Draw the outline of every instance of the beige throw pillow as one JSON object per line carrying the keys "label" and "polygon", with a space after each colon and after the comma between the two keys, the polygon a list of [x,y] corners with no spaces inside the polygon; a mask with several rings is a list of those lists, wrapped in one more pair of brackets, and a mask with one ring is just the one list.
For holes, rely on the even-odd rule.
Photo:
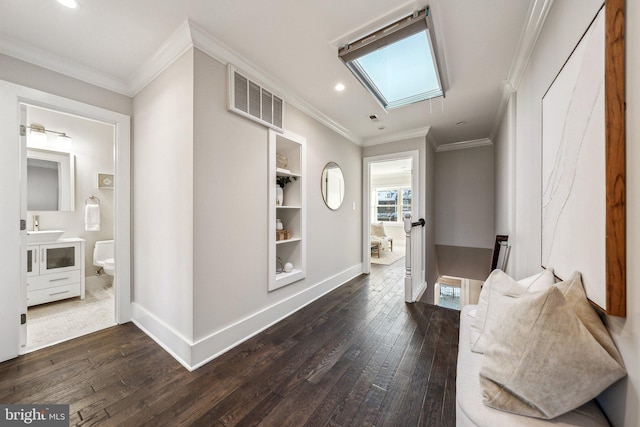
{"label": "beige throw pillow", "polygon": [[491,342],[485,353],[480,374],[480,380],[484,401],[487,406],[513,413],[546,419],[550,419],[577,408],[595,397],[610,385],[625,375],[625,370],[620,356],[598,316],[586,310],[588,303],[578,273],[568,281],[550,288],[546,292],[525,294],[503,301],[498,318],[499,327],[495,327],[488,331]]}
{"label": "beige throw pillow", "polygon": [[478,353],[484,353],[489,343],[486,333],[497,320],[499,313],[499,308],[502,304],[503,298],[511,298],[534,290],[541,291],[548,288],[554,284],[555,280],[552,269],[547,269],[542,272],[526,278],[516,281],[501,270],[495,270],[489,275],[482,288],[479,298],[478,306],[475,317],[470,326],[470,342],[472,351]]}
{"label": "beige throw pillow", "polygon": [[372,223],[371,226],[371,235],[373,236],[386,237],[385,231],[383,223]]}

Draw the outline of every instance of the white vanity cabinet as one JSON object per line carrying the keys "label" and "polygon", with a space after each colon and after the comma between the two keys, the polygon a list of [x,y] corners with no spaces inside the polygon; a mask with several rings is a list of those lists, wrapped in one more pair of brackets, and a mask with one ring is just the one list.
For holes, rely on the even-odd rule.
{"label": "white vanity cabinet", "polygon": [[80,296],[83,300],[85,296],[84,251],[85,240],[78,238],[60,239],[54,243],[45,243],[28,245],[27,254],[27,305],[30,306]]}

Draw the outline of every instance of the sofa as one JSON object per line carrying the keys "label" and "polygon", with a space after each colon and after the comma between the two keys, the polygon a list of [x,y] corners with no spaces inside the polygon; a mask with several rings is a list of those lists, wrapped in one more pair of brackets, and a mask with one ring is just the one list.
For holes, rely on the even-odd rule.
{"label": "sofa", "polygon": [[608,420],[594,400],[597,396],[627,374],[623,359],[604,324],[588,298],[583,286],[581,273],[577,272],[559,282],[552,269],[548,269],[517,281],[499,269],[492,271],[482,287],[477,305],[467,305],[461,310],[456,385],[456,410],[458,426],[514,427],[521,426],[609,426]]}
{"label": "sofa", "polygon": [[595,401],[591,401],[579,408],[551,420],[547,420],[508,413],[484,405],[479,376],[484,354],[472,352],[470,342],[470,327],[477,309],[478,305],[467,305],[461,309],[456,385],[456,427],[516,427],[520,426],[533,427],[552,427],[569,426],[576,427],[609,426],[607,419]]}

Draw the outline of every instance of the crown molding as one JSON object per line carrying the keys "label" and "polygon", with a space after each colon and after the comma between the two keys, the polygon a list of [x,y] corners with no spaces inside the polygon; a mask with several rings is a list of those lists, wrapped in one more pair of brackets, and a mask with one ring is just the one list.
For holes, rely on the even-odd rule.
{"label": "crown molding", "polygon": [[60,57],[26,43],[4,36],[0,37],[0,52],[6,55],[50,70],[103,88],[124,95],[131,96],[130,91],[126,83],[123,81],[96,70]]}
{"label": "crown molding", "polygon": [[531,5],[526,23],[521,34],[518,47],[508,75],[508,82],[517,90],[530,60],[548,14],[555,0],[534,0]]}
{"label": "crown molding", "polygon": [[62,58],[27,44],[5,37],[0,38],[0,52],[12,57],[123,95],[133,97],[191,48],[195,47],[225,65],[231,63],[240,69],[268,86],[281,96],[289,104],[305,113],[355,144],[361,145],[363,139],[301,98],[290,88],[209,34],[196,24],[187,18],[156,52],[147,59],[130,78],[124,81]]}
{"label": "crown molding", "polygon": [[457,150],[473,148],[493,145],[493,142],[489,138],[480,139],[451,143],[447,144],[439,145],[435,151],[438,152],[443,152]]}
{"label": "crown molding", "polygon": [[496,114],[490,134],[490,138],[494,139],[497,131],[502,120],[509,98],[513,92],[516,92],[532,56],[545,21],[552,6],[555,0],[534,0],[531,5],[529,10],[527,19],[521,33],[519,43],[507,79],[503,84],[503,90],[498,110]]}
{"label": "crown molding", "polygon": [[413,138],[424,137],[427,135],[430,129],[430,125],[426,127],[393,133],[366,139],[362,141],[362,146],[369,146],[378,145],[386,143],[395,142],[409,139]]}
{"label": "crown molding", "polygon": [[148,58],[128,80],[127,84],[130,96],[135,96],[165,70],[193,46],[191,27],[189,21],[185,20],[152,56]]}
{"label": "crown molding", "polygon": [[258,66],[254,64],[237,53],[231,48],[209,34],[203,29],[192,21],[187,21],[192,38],[193,46],[197,48],[226,66],[230,63],[249,75],[262,83],[270,89],[277,93],[289,104],[305,113],[350,141],[358,145],[362,145],[362,139],[339,123],[323,113],[306,101],[298,96],[285,84],[270,75]]}

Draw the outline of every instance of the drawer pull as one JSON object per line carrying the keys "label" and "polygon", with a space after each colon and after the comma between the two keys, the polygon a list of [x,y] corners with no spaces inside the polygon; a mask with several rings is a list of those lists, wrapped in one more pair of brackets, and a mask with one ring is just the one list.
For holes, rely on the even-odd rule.
{"label": "drawer pull", "polygon": [[68,280],[71,278],[67,277],[63,277],[65,278],[49,279],[49,282],[54,282],[59,281]]}
{"label": "drawer pull", "polygon": [[62,294],[69,293],[68,289],[67,291],[63,291],[54,293],[50,293],[49,296],[61,295]]}

